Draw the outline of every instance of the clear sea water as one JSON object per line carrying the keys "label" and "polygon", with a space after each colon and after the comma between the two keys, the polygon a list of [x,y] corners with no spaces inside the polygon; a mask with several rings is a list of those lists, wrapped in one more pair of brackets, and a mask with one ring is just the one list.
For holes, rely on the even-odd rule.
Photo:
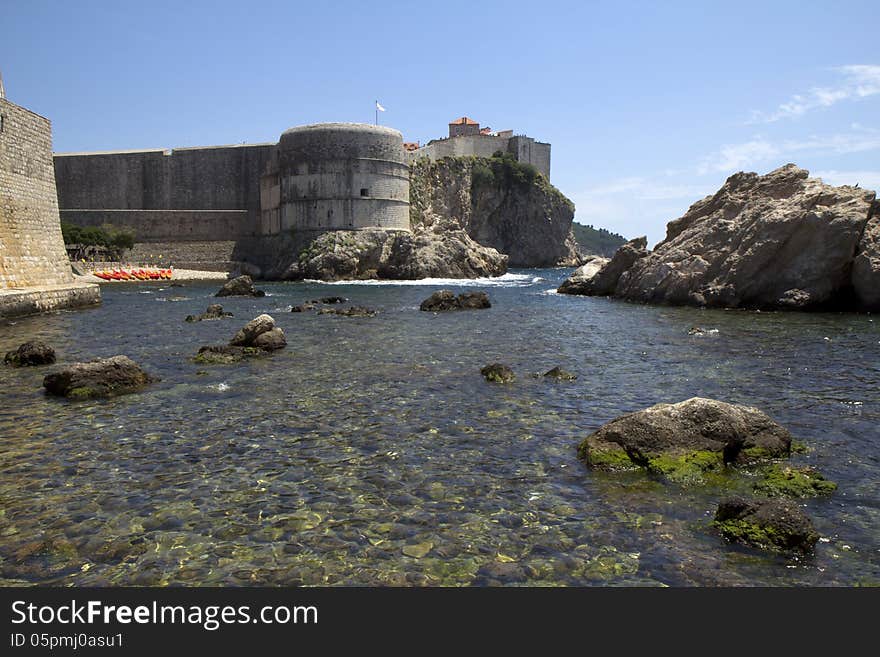
{"label": "clear sea water", "polygon": [[[857,314],[764,313],[642,306],[613,300],[563,296],[552,292],[570,270],[517,270],[497,280],[391,284],[265,283],[266,298],[221,298],[234,319],[195,323],[182,321],[215,301],[216,282],[169,288],[161,284],[105,285],[102,307],[0,323],[0,350],[10,350],[27,339],[40,338],[55,346],[61,363],[125,353],[163,380],[144,392],[103,401],[75,402],[45,396],[40,385],[47,368],[0,369],[0,584],[111,585],[853,585],[880,584],[880,318]],[[643,475],[593,473],[577,460],[576,446],[585,435],[622,413],[701,395],[760,407],[811,448],[792,461],[814,466],[840,485],[835,495],[802,501],[822,537],[812,556],[776,556],[726,544],[709,525],[722,491],[666,484]],[[226,342],[245,321],[267,311],[286,332],[289,347],[263,359],[229,366],[198,366],[189,361],[200,345]],[[463,286],[488,291],[494,306],[490,310],[440,314],[420,313],[418,306],[433,290]],[[381,310],[374,318],[356,318],[289,312],[291,305],[330,294]],[[478,370],[495,361],[511,365],[518,377],[511,386],[486,383]],[[579,376],[564,384],[536,377],[557,365]],[[693,325],[718,331],[707,336],[687,335]]]}

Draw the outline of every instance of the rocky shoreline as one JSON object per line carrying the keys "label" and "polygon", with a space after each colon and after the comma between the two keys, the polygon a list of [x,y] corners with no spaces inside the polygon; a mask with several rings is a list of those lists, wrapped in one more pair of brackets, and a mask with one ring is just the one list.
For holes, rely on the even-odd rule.
{"label": "rocky shoreline", "polygon": [[557,291],[567,294],[613,297],[647,303],[732,308],[880,311],[880,206],[873,191],[848,186],[832,187],[791,163],[762,176],[751,172],[732,175],[717,193],[693,204],[685,215],[667,224],[667,237],[650,252],[644,237],[628,241],[609,259],[593,259],[575,272]]}

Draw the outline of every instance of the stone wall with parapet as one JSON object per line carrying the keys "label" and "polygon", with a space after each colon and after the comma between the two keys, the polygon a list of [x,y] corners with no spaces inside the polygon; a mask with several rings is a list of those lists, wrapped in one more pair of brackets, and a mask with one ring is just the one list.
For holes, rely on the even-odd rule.
{"label": "stone wall with parapet", "polygon": [[74,281],[61,234],[52,155],[51,125],[49,120],[4,99],[0,99],[0,289],[69,284]]}
{"label": "stone wall with parapet", "polygon": [[490,157],[498,151],[513,153],[519,162],[533,164],[549,181],[550,175],[550,160],[551,144],[539,142],[530,137],[524,136],[504,137],[492,135],[469,135],[435,140],[416,150],[406,152],[407,161],[411,165],[420,158],[426,157],[433,161],[448,157],[474,156],[479,157]]}
{"label": "stone wall with parapet", "polygon": [[58,200],[62,210],[237,210],[246,210],[254,218],[259,217],[260,201],[259,181],[262,170],[275,148],[275,144],[246,144],[240,145],[154,150],[56,154],[54,159],[58,190]]}

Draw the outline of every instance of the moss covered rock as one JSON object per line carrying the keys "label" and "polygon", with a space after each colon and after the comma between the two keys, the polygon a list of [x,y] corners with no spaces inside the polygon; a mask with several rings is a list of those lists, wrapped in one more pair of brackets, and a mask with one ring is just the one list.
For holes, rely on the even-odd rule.
{"label": "moss covered rock", "polygon": [[704,473],[722,470],[726,464],[739,464],[788,456],[790,452],[791,434],[758,409],[704,398],[693,398],[676,404],[659,404],[638,412],[625,415],[611,421],[583,440],[579,447],[579,457],[593,468],[608,470],[622,470],[640,467],[650,472],[681,483],[698,483]]}
{"label": "moss covered rock", "polygon": [[749,500],[742,498],[729,498],[721,501],[715,514],[713,525],[727,540],[766,550],[786,552],[791,551],[809,552],[820,538],[810,519],[799,507],[788,501],[776,499],[768,500]]}
{"label": "moss covered rock", "polygon": [[44,378],[43,384],[47,393],[74,399],[82,399],[114,396],[136,392],[159,380],[158,378],[146,373],[133,361],[122,354],[111,358],[99,359],[84,363],[74,363],[57,372],[51,373]]}

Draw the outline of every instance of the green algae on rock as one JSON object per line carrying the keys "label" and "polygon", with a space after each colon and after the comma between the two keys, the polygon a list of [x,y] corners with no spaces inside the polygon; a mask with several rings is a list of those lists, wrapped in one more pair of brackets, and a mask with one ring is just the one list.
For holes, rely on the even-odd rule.
{"label": "green algae on rock", "polygon": [[809,517],[798,507],[789,501],[776,499],[766,500],[749,500],[742,498],[727,498],[720,502],[714,518],[713,525],[727,540],[766,550],[783,552],[794,551],[809,552],[820,538]]}
{"label": "green algae on rock", "polygon": [[819,496],[833,493],[837,488],[837,484],[827,479],[812,467],[794,467],[774,463],[760,471],[760,478],[754,485],[755,492],[772,497],[784,497],[801,498]]}
{"label": "green algae on rock", "polygon": [[726,465],[749,463],[757,460],[784,457],[790,454],[791,434],[756,408],[697,397],[675,404],[658,404],[642,411],[622,416],[606,424],[582,441],[578,449],[579,457],[592,468],[616,471],[640,467],[649,472],[683,484],[703,482],[703,473],[723,470]]}
{"label": "green algae on rock", "polygon": [[159,380],[158,378],[146,373],[133,361],[122,354],[114,357],[69,365],[61,370],[47,375],[42,382],[48,394],[67,397],[71,399],[85,399],[116,396],[136,392]]}

